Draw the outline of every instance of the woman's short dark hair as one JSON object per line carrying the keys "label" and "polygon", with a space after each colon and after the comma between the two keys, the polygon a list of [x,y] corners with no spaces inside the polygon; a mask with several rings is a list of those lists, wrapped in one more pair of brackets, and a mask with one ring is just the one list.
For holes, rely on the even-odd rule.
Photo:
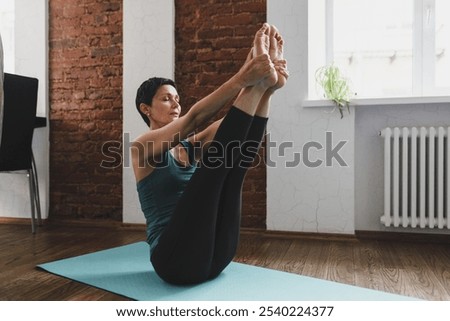
{"label": "woman's short dark hair", "polygon": [[176,85],[174,81],[170,79],[157,77],[153,77],[143,82],[138,89],[135,102],[136,103],[136,107],[141,116],[148,126],[150,126],[150,121],[146,115],[140,109],[140,104],[143,103],[149,105],[151,105],[154,96],[159,88],[164,85],[170,85],[176,88]]}

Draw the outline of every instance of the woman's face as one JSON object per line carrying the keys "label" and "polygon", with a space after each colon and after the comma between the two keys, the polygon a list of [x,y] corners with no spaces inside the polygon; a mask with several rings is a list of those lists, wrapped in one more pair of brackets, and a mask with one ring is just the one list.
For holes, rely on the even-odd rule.
{"label": "woman's face", "polygon": [[150,112],[149,116],[152,126],[160,128],[175,120],[179,118],[181,111],[181,107],[179,103],[179,97],[177,91],[173,86],[169,85],[162,85],[157,91],[152,101],[150,108]]}

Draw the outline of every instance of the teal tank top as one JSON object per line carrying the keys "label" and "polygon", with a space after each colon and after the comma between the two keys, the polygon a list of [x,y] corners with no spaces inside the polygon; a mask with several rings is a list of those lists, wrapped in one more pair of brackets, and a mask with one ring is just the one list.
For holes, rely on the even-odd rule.
{"label": "teal tank top", "polygon": [[174,157],[170,151],[164,153],[162,161],[158,163],[153,172],[141,180],[137,184],[137,190],[142,211],[143,211],[146,221],[147,242],[150,246],[151,254],[157,244],[160,236],[170,219],[178,200],[182,194],[185,188],[196,168],[194,156],[194,146],[186,140],[180,142],[187,151],[189,158],[189,163],[193,165],[185,166],[181,165]]}

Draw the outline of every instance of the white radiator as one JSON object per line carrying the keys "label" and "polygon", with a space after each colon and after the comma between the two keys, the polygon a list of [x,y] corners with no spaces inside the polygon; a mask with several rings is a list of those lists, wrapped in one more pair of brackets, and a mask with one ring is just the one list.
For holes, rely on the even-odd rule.
{"label": "white radiator", "polygon": [[381,218],[381,222],[388,226],[399,227],[442,228],[446,227],[450,230],[450,185],[449,181],[450,157],[449,139],[450,135],[450,127],[426,127],[399,128],[384,128],[379,134],[384,138],[384,214]]}

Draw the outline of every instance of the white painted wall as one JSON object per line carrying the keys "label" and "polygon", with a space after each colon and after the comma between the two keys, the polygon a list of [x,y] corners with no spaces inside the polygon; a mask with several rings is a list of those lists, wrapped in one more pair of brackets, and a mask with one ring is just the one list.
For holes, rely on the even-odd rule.
{"label": "white painted wall", "polygon": [[[268,156],[276,165],[267,167],[267,229],[272,230],[350,234],[354,233],[354,206],[355,202],[354,179],[354,109],[341,120],[338,112],[330,113],[331,108],[324,109],[314,108],[301,108],[308,92],[308,31],[308,13],[307,0],[287,0],[281,1],[267,0],[268,22],[277,26],[285,39],[285,54],[291,76],[286,87],[280,90],[274,98],[268,128],[271,143],[293,142],[293,147],[285,150],[284,154],[277,148],[270,149]],[[339,153],[348,166],[343,168],[334,161],[329,167],[324,164],[314,169],[303,164],[288,169],[285,163],[294,159],[296,153],[301,153],[304,145],[314,141],[326,147],[326,132],[332,132],[333,147],[340,141],[347,141]],[[309,157],[310,161],[326,158],[325,151],[312,148]]]}
{"label": "white painted wall", "polygon": [[3,106],[4,100],[3,95],[4,97],[3,88],[4,70],[3,63],[4,65],[3,49],[3,45],[1,36],[1,32],[0,35],[0,141],[1,143],[2,131],[3,111]]}
{"label": "white painted wall", "polygon": [[[383,211],[383,141],[377,134],[383,127],[450,125],[450,104],[426,104],[410,106],[400,106],[384,105],[359,107],[351,110],[351,115],[344,114],[344,119],[339,119],[338,113],[326,114],[327,108],[303,108],[302,104],[308,94],[308,31],[307,0],[268,0],[268,22],[278,26],[286,41],[286,56],[291,74],[288,84],[274,99],[272,113],[268,126],[271,142],[294,142],[295,147],[287,150],[284,157],[274,149],[270,150],[268,157],[277,163],[277,167],[268,167],[267,200],[268,206],[267,229],[272,230],[352,234],[356,230],[412,232],[450,234],[448,229],[422,229],[386,228],[379,222]],[[303,166],[288,168],[281,165],[287,160],[292,160],[295,152],[301,151],[301,146],[309,141],[316,141],[324,145],[324,135],[325,131],[332,131],[334,141],[345,140],[349,141],[340,153],[349,166],[345,167],[334,166],[330,167],[307,168]],[[323,157],[323,153],[318,153],[316,157]]]}
{"label": "white painted wall", "polygon": [[[39,86],[37,115],[48,117],[48,0],[15,0],[15,68],[14,73],[39,78]],[[0,217],[30,218],[30,200],[27,179],[26,175],[8,174],[0,174]],[[35,129],[33,140],[33,150],[36,160],[39,182],[41,206],[43,218],[48,217],[49,163],[49,149],[48,136],[49,130],[48,126],[44,128]]]}
{"label": "white painted wall", "polygon": [[161,0],[124,0],[123,5],[123,110],[124,152],[123,185],[123,223],[146,223],[139,204],[136,188],[136,184],[131,166],[129,150],[131,141],[136,137],[148,129],[135,107],[135,98],[136,92],[141,83],[150,77],[159,76],[174,79],[174,18],[175,10],[173,1]]}

